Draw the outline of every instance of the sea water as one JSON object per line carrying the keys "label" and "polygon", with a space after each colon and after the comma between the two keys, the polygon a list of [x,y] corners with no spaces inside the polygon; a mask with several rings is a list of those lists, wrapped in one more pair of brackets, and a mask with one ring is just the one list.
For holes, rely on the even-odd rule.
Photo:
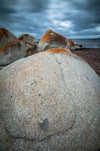
{"label": "sea water", "polygon": [[80,44],[82,44],[82,47],[85,48],[100,48],[100,39],[72,39],[75,43]]}

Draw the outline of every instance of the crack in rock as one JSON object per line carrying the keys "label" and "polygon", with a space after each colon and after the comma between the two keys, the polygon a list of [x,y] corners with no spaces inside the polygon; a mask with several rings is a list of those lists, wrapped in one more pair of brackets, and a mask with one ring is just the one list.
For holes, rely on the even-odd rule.
{"label": "crack in rock", "polygon": [[35,138],[30,138],[23,136],[16,136],[12,135],[8,129],[4,126],[4,128],[8,136],[9,136],[13,139],[22,139],[26,141],[39,142],[46,141],[44,140],[48,140],[51,138],[49,137],[55,136],[66,133],[67,132],[72,129],[76,121],[76,118],[75,118],[71,126],[72,127],[70,127],[66,130],[60,131],[56,133],[47,135],[46,137],[40,139],[39,137]]}
{"label": "crack in rock", "polygon": [[[66,82],[65,81],[64,74],[62,66],[62,65],[61,61],[60,63],[56,55],[54,53],[53,56],[55,56],[56,61],[60,68],[62,75],[62,79],[64,83],[64,84],[66,88]],[[77,116],[76,118],[76,107],[74,102],[72,98],[71,100],[73,103],[73,104],[75,111],[75,118],[72,124],[73,126],[75,124]],[[71,129],[73,127],[72,125]],[[65,89],[65,88],[64,87],[64,89]],[[70,129],[70,128],[69,127],[69,129]]]}

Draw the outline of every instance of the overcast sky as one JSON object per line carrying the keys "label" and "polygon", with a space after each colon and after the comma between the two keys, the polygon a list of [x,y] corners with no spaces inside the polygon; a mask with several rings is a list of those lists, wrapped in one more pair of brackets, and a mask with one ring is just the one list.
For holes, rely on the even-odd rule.
{"label": "overcast sky", "polygon": [[51,29],[68,38],[75,38],[73,37],[79,38],[83,37],[84,38],[93,38],[100,37],[100,0],[0,0],[0,27],[2,27],[6,28],[18,37],[22,34],[24,33],[28,33],[35,37],[36,38],[40,39],[42,37],[46,30]]}

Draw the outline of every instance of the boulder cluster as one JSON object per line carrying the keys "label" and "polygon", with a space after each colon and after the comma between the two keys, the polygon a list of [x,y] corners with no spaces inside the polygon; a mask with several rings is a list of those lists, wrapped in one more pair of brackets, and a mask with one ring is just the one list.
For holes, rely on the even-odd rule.
{"label": "boulder cluster", "polygon": [[[50,30],[45,33],[45,34],[39,42],[35,39],[30,36],[25,34],[21,36],[15,41],[10,41],[4,45],[0,49],[0,53],[5,54],[1,58],[5,56],[4,62],[6,66],[5,60],[7,60],[9,65],[0,70],[0,151],[98,151],[100,148],[100,79],[93,69],[88,65],[86,61],[71,52],[67,47],[67,46],[71,48],[74,43],[70,40],[69,40]],[[11,57],[12,61],[10,62],[9,56]],[[16,59],[13,59],[15,53]],[[29,48],[29,52],[25,51]],[[5,34],[5,38],[7,38]],[[33,48],[31,47],[36,46]]]}
{"label": "boulder cluster", "polygon": [[4,28],[0,28],[0,66],[4,66],[9,64],[19,59],[29,56],[38,52],[41,51],[52,48],[63,48],[73,50],[81,48],[81,45],[75,44],[72,40],[68,39],[57,33],[51,30],[46,31],[44,35],[43,36],[40,41],[28,34],[22,34],[17,40],[17,37],[15,36],[10,32],[6,29]]}
{"label": "boulder cluster", "polygon": [[38,40],[31,36],[32,35],[26,34],[22,34],[17,40],[17,37],[16,37],[10,32],[6,29],[2,28],[0,28],[0,66],[4,66],[9,64],[17,60],[28,56],[33,54],[37,52],[37,46]]}

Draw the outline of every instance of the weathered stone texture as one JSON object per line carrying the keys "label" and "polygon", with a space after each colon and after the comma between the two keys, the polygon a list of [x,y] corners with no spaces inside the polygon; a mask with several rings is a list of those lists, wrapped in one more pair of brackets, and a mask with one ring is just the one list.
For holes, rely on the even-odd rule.
{"label": "weathered stone texture", "polygon": [[100,148],[100,83],[100,78],[96,74],[92,68],[84,61],[80,58],[73,54],[68,50],[55,48],[57,49],[51,49],[17,61],[9,65],[0,71],[0,108],[1,128],[0,133],[1,144],[0,149],[3,151],[7,150],[8,151],[28,151],[48,151],[46,150],[55,151],[95,151]]}

